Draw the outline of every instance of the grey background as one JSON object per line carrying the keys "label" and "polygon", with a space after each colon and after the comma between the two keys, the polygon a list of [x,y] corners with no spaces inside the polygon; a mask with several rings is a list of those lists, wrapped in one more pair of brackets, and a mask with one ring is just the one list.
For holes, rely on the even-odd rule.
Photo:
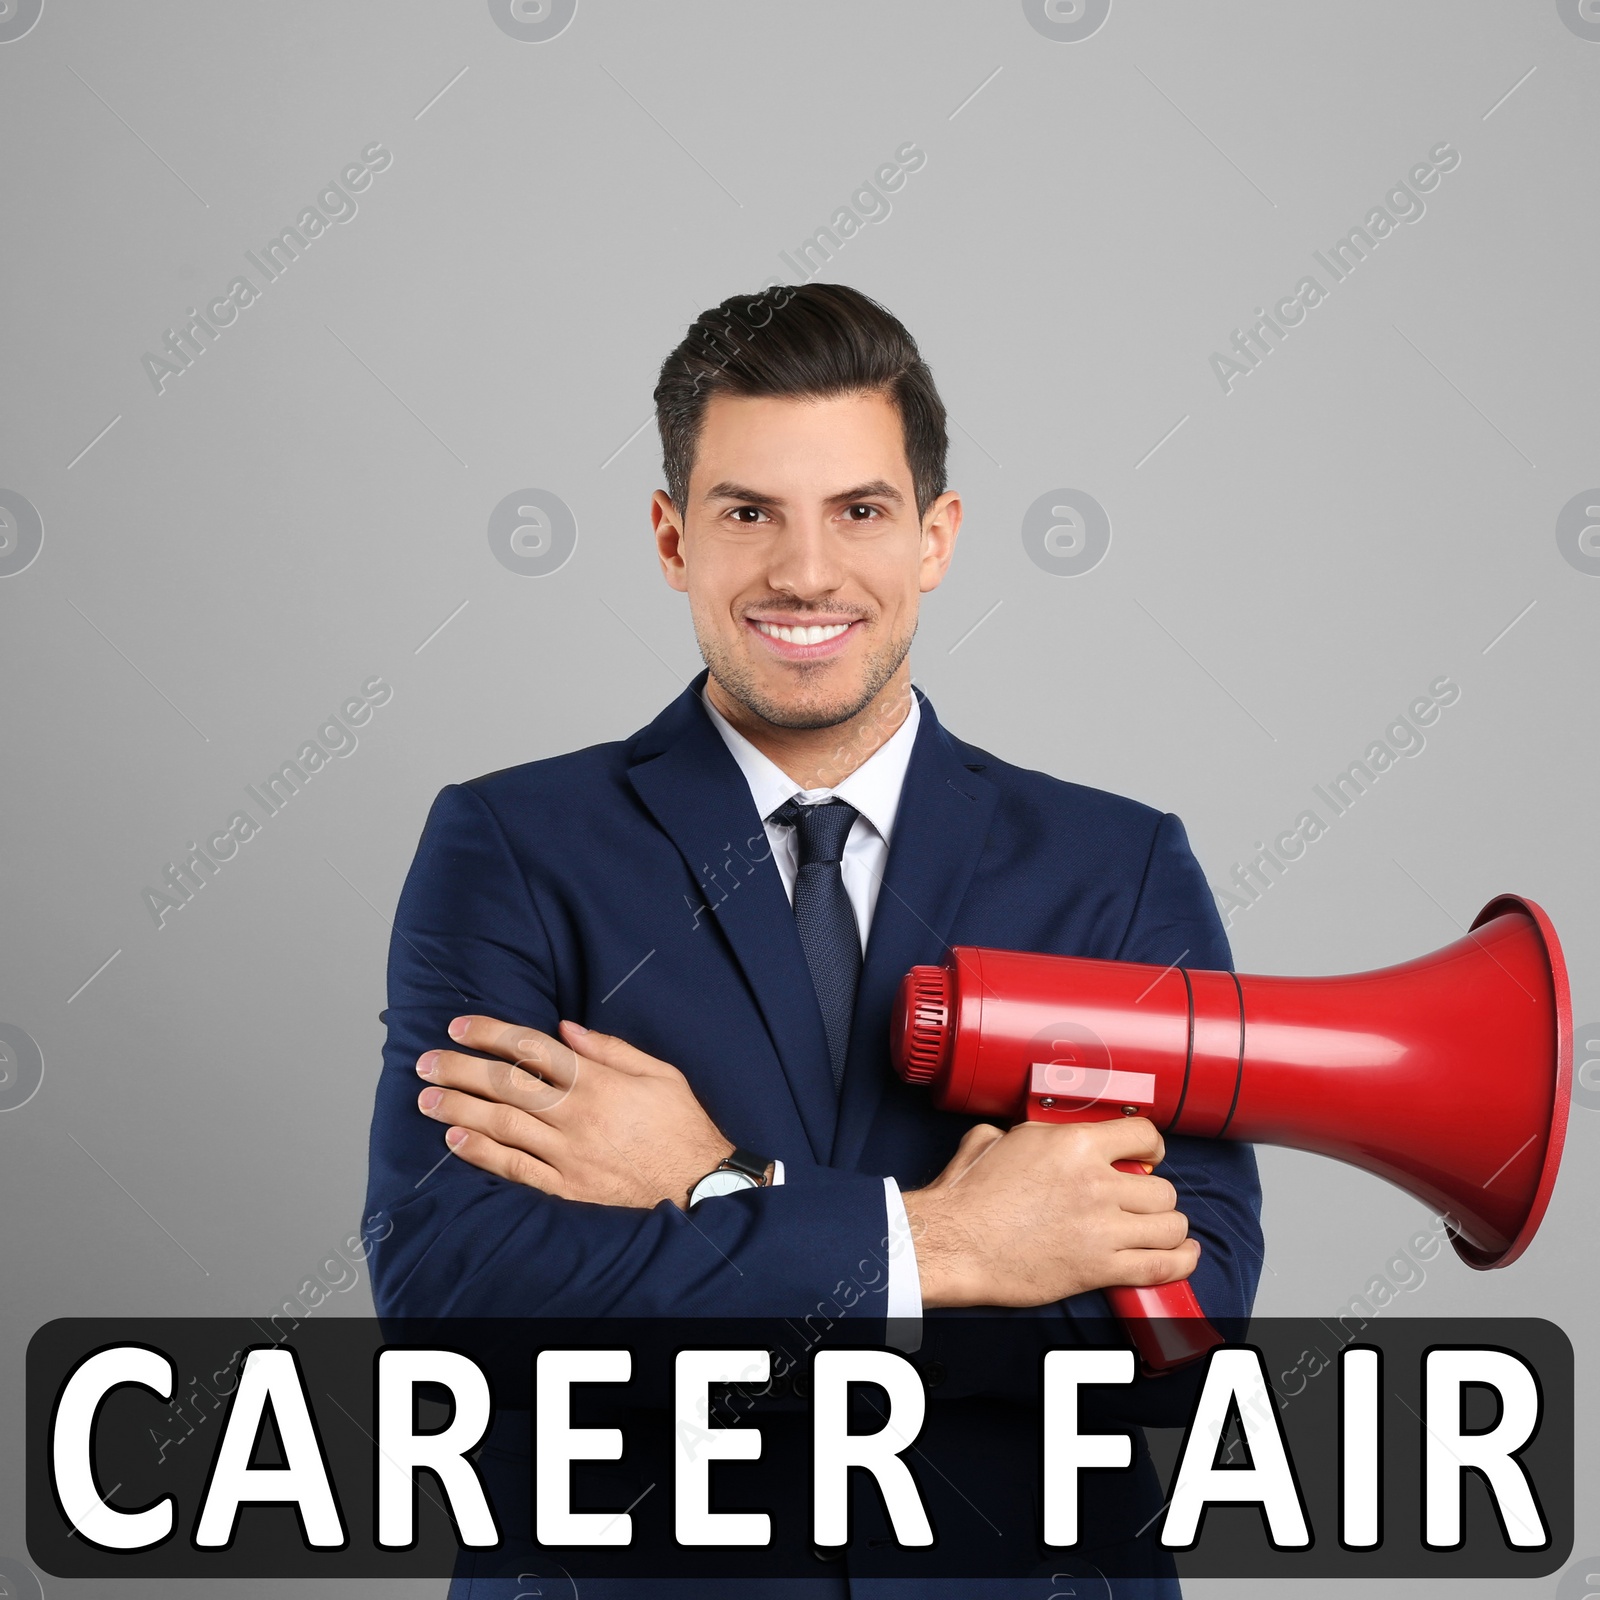
{"label": "grey background", "polygon": [[[660,477],[648,399],[658,362],[700,307],[796,273],[782,261],[908,140],[928,159],[822,273],[885,300],[919,336],[955,420],[952,470],[969,515],[952,578],[926,605],[914,671],[950,726],[1007,758],[1177,810],[1214,884],[1295,816],[1441,673],[1462,689],[1426,740],[1229,929],[1240,969],[1314,974],[1376,966],[1443,945],[1499,890],[1540,899],[1564,936],[1580,1020],[1596,1016],[1594,641],[1600,582],[1557,549],[1557,513],[1600,478],[1593,379],[1600,46],[1576,5],[1545,3],[1184,4],[1120,0],[1089,38],[1053,41],[1014,3],[624,6],[585,0],[557,38],[520,43],[479,3],[120,7],[47,0],[36,26],[0,49],[8,357],[0,483],[39,509],[43,550],[0,588],[6,695],[6,903],[0,1017],[43,1049],[38,1093],[1,1117],[0,1551],[23,1552],[18,1436],[26,1339],[54,1316],[270,1313],[358,1226],[389,917],[431,796],[446,782],[632,731],[699,667],[683,603],[657,577],[645,509]],[[1600,1114],[1575,1105],[1566,1164],[1544,1230],[1520,1265],[1485,1277],[1444,1256],[1385,1315],[1538,1314],[1561,1322],[1579,1350],[1580,1506],[1600,1484],[1592,1243]],[[1266,1313],[1331,1313],[1361,1291],[1427,1217],[1394,1189],[1312,1157],[1265,1150]],[[1443,140],[1462,156],[1426,206],[1226,396],[1207,360]],[[189,842],[217,829],[372,674],[395,692],[338,759],[159,932],[140,901]],[[229,281],[373,140],[394,153],[358,204],[158,397],[140,358]],[[1113,529],[1106,558],[1079,576],[1044,573],[1023,547],[1023,513],[1058,486],[1094,497]],[[490,511],[529,485],[572,508],[577,549],[552,575],[516,575],[489,548]],[[45,1581],[47,1595],[153,1594],[168,1586]],[[364,1281],[316,1314],[365,1313]],[[1193,1596],[1264,1592],[1263,1585],[1192,1583]],[[316,1586],[220,1584],[242,1598]]]}

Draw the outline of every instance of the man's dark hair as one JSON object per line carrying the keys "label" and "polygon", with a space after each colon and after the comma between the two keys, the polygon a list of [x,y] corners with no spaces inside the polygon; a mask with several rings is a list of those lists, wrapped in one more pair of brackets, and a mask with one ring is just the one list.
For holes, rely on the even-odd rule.
{"label": "man's dark hair", "polygon": [[714,394],[816,398],[855,393],[883,393],[899,412],[920,517],[946,487],[947,419],[930,370],[907,329],[882,306],[854,289],[839,285],[774,286],[754,296],[736,296],[701,314],[663,364],[654,395],[669,495],[681,513],[686,505],[689,477],[706,406]]}

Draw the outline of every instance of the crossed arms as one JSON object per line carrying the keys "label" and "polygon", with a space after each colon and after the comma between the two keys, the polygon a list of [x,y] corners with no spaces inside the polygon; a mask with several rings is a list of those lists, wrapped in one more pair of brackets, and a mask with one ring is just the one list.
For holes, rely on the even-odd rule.
{"label": "crossed arms", "polygon": [[[1036,1306],[1113,1284],[1150,1285],[1187,1278],[1201,1254],[1168,1178],[1115,1171],[1116,1159],[1159,1163],[1165,1148],[1159,1132],[1144,1118],[1089,1124],[972,1128],[934,1184],[905,1196],[925,1306]],[[734,1149],[703,1110],[681,1071],[619,1040],[564,1020],[559,1038],[478,1015],[453,1019],[450,1036],[477,1054],[435,1048],[418,1058],[419,1110],[447,1126],[443,1139],[454,1155],[483,1171],[571,1202],[649,1209],[665,1201],[682,1205],[692,1184]]]}

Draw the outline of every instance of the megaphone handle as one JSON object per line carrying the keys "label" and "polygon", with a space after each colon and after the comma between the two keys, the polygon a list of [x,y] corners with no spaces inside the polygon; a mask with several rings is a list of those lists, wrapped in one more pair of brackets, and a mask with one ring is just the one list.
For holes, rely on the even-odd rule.
{"label": "megaphone handle", "polygon": [[1159,1376],[1196,1360],[1226,1342],[1205,1317],[1187,1281],[1147,1288],[1111,1287],[1104,1290],[1105,1297],[1122,1324],[1139,1357],[1141,1367],[1147,1376]]}
{"label": "megaphone handle", "polygon": [[[1206,1318],[1188,1281],[1149,1287],[1113,1286],[1103,1291],[1113,1313],[1121,1320],[1146,1375],[1157,1376],[1193,1362],[1226,1342]],[[1118,1169],[1139,1174],[1147,1170],[1142,1164],[1130,1161],[1113,1163]]]}

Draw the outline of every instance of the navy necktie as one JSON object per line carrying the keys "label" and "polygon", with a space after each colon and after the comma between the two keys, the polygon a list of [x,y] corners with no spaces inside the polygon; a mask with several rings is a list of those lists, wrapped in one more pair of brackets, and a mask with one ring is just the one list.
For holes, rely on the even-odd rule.
{"label": "navy necktie", "polygon": [[858,812],[838,798],[810,806],[792,798],[772,814],[771,821],[796,828],[799,864],[792,906],[824,1022],[836,1094],[842,1085],[855,997],[862,961],[859,929],[842,879],[841,862],[847,837]]}

